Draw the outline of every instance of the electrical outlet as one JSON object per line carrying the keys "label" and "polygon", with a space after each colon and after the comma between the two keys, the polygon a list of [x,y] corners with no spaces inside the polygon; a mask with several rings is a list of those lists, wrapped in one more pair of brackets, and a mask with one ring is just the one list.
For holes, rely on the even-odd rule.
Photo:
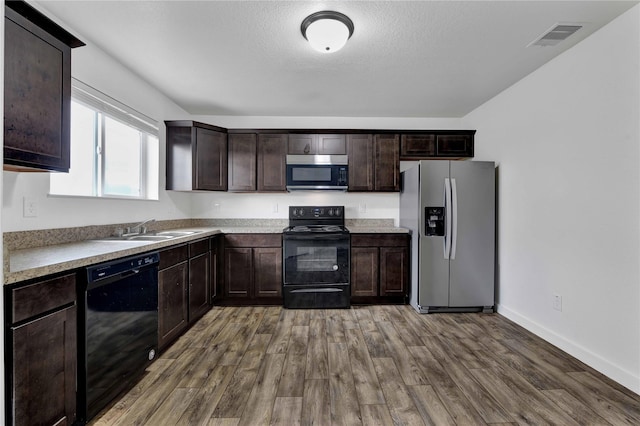
{"label": "electrical outlet", "polygon": [[366,213],[366,204],[362,203],[360,204],[359,205],[359,213]]}
{"label": "electrical outlet", "polygon": [[557,310],[558,311],[562,311],[562,296],[555,294],[553,296],[553,309]]}
{"label": "electrical outlet", "polygon": [[36,199],[27,197],[23,197],[23,216],[26,217],[37,217],[38,213],[38,207]]}

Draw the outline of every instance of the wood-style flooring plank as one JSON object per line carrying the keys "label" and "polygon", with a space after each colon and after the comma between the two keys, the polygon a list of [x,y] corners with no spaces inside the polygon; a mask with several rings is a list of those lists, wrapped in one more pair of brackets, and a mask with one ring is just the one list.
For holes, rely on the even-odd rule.
{"label": "wood-style flooring plank", "polygon": [[176,424],[182,426],[199,425],[207,423],[231,380],[236,366],[228,366],[218,365],[211,373],[207,381],[192,400]]}
{"label": "wood-style flooring plank", "polygon": [[305,379],[328,379],[328,346],[326,330],[326,323],[324,319],[311,319],[309,329],[308,345],[306,358]]}
{"label": "wood-style flooring plank", "polygon": [[225,393],[224,393],[211,417],[222,418],[240,418],[246,406],[246,402],[253,387],[265,355],[264,347],[259,347],[258,350],[248,350],[244,355],[233,375]]}
{"label": "wood-style flooring plank", "polygon": [[402,341],[397,333],[397,331],[391,322],[378,322],[378,327],[385,340],[387,351],[394,360],[400,374],[406,385],[415,385],[430,384],[423,372],[418,365],[413,357],[407,349],[407,347]]}
{"label": "wood-style flooring plank", "polygon": [[566,413],[580,424],[587,426],[610,426],[611,424],[605,420],[589,407],[584,404],[574,397],[564,389],[559,389],[555,390],[548,390],[540,391],[559,407],[562,411]]}
{"label": "wood-style flooring plank", "polygon": [[329,379],[319,379],[305,380],[302,415],[301,418],[301,424],[305,426],[318,425],[331,425],[331,403]]}
{"label": "wood-style flooring plank", "polygon": [[307,348],[309,336],[309,326],[294,326],[292,328],[289,347],[286,356],[285,364],[281,374],[277,395],[280,397],[302,397],[304,389],[304,381],[300,379],[305,377],[307,360]]}
{"label": "wood-style flooring plank", "polygon": [[297,426],[301,425],[303,398],[301,397],[276,397],[270,423],[271,426]]}
{"label": "wood-style flooring plank", "polygon": [[364,340],[364,338],[360,329],[350,329],[345,331],[350,359],[358,400],[361,405],[381,404],[385,403],[384,396],[377,377],[374,366]]}
{"label": "wood-style flooring plank", "polygon": [[356,425],[361,424],[361,417],[359,404],[357,399],[354,379],[349,360],[349,352],[346,343],[329,343],[328,347],[329,365],[329,378],[331,409],[331,425]]}
{"label": "wood-style flooring plank", "polygon": [[442,363],[438,361],[427,347],[423,346],[413,346],[408,349],[416,360],[421,369],[429,379],[433,388],[455,422],[461,424],[467,424],[484,425],[485,421],[477,411],[458,386],[445,370]]}
{"label": "wood-style flooring plank", "polygon": [[423,420],[427,426],[455,426],[456,423],[451,416],[431,385],[416,385],[414,386],[409,386],[408,390]]}
{"label": "wood-style flooring plank", "polygon": [[405,383],[400,376],[397,366],[392,358],[378,358],[373,360],[375,369],[380,381],[387,405],[394,424],[417,426],[425,424],[417,408],[414,403]]}
{"label": "wood-style flooring plank", "polygon": [[393,420],[386,404],[378,404],[374,405],[362,405],[361,408],[362,420],[362,424],[366,426],[373,425],[394,425]]}
{"label": "wood-style flooring plank", "polygon": [[148,419],[147,424],[152,425],[161,425],[159,424],[175,425],[181,417],[198,392],[198,389],[194,388],[182,388],[178,387],[172,391],[155,413]]}
{"label": "wood-style flooring plank", "polygon": [[270,424],[279,381],[284,363],[285,358],[285,354],[277,354],[267,353],[259,371],[254,385],[248,398],[247,403],[240,420],[241,424],[260,426]]}

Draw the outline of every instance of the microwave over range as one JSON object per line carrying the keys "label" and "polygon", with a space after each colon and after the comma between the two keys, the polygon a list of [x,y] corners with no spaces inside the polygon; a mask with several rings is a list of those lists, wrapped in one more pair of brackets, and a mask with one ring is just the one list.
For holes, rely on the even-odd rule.
{"label": "microwave over range", "polygon": [[348,159],[347,155],[286,155],[286,187],[288,191],[297,190],[337,190],[346,191],[348,188]]}

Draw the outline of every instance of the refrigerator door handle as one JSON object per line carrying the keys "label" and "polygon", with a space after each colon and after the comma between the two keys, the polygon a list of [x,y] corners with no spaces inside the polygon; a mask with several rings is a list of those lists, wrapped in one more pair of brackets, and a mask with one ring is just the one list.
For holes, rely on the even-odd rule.
{"label": "refrigerator door handle", "polygon": [[444,259],[450,259],[451,250],[452,222],[452,202],[451,183],[449,178],[445,178],[444,188],[445,206],[445,225],[444,248]]}
{"label": "refrigerator door handle", "polygon": [[457,231],[458,225],[457,221],[458,217],[458,209],[457,190],[456,179],[452,177],[451,182],[452,204],[452,223],[451,250],[450,259],[454,260],[456,255]]}

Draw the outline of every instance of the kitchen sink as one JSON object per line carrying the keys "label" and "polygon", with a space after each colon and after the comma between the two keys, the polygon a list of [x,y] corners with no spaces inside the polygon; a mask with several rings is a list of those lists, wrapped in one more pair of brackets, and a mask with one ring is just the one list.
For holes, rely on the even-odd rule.
{"label": "kitchen sink", "polygon": [[157,232],[153,232],[142,234],[127,235],[110,237],[106,240],[115,241],[151,241],[160,242],[170,240],[176,238],[183,237],[199,233],[204,231],[161,231]]}
{"label": "kitchen sink", "polygon": [[168,236],[172,238],[176,237],[187,236],[201,232],[203,231],[160,231],[162,232],[158,232],[154,235],[159,236]]}
{"label": "kitchen sink", "polygon": [[125,237],[122,237],[122,239],[127,240],[132,240],[153,241],[163,241],[171,239],[176,237],[177,236],[165,235],[143,234],[139,235],[137,235]]}

